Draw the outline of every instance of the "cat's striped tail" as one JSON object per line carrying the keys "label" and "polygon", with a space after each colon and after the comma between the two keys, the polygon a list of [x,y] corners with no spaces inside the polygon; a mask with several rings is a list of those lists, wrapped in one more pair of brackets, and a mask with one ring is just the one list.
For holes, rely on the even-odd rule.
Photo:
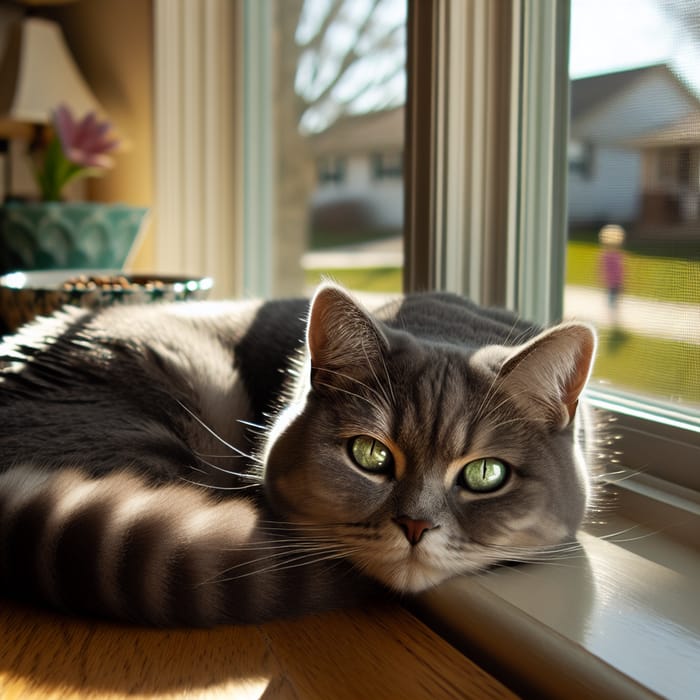
{"label": "cat's striped tail", "polygon": [[[262,534],[255,503],[243,497],[214,501],[201,489],[184,483],[153,486],[137,475],[124,470],[93,479],[78,469],[43,471],[35,466],[19,466],[0,473],[0,589],[16,596],[42,601],[56,608],[93,616],[123,619],[154,625],[209,625],[224,622],[255,622],[325,606],[320,599],[299,601],[305,582],[287,580],[285,567],[270,566],[270,552],[281,547]],[[297,578],[303,573],[290,570]]]}

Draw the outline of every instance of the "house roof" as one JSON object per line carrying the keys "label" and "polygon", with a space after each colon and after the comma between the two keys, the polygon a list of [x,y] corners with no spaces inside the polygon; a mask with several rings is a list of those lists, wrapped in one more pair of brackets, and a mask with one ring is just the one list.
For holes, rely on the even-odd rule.
{"label": "house roof", "polygon": [[690,146],[700,146],[700,110],[687,115],[674,123],[629,141],[626,145],[644,149],[648,148]]}
{"label": "house roof", "polygon": [[576,79],[571,81],[570,113],[572,123],[606,102],[637,81],[655,73],[665,74],[674,81],[683,90],[697,100],[697,96],[691,93],[686,86],[673,71],[669,69],[667,64],[663,63]]}
{"label": "house roof", "polygon": [[316,156],[341,153],[364,152],[375,150],[383,152],[394,150],[399,151],[403,149],[404,137],[404,107],[398,107],[393,109],[357,115],[351,115],[342,117],[326,130],[309,138],[311,149]]}

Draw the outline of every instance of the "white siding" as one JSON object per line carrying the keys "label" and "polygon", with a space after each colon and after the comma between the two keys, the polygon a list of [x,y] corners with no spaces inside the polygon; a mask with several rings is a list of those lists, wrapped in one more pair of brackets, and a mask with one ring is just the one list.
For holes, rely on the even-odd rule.
{"label": "white siding", "polygon": [[640,156],[638,152],[620,149],[596,147],[593,155],[592,176],[589,180],[576,173],[569,173],[569,221],[573,223],[597,222],[602,223],[624,223],[637,218],[640,194]]}
{"label": "white siding", "polygon": [[371,158],[366,154],[347,156],[344,180],[340,183],[330,182],[318,186],[311,199],[311,209],[336,203],[353,202],[360,202],[371,211],[371,227],[381,229],[401,229],[403,220],[403,186],[401,178],[388,178],[375,180],[373,176]]}

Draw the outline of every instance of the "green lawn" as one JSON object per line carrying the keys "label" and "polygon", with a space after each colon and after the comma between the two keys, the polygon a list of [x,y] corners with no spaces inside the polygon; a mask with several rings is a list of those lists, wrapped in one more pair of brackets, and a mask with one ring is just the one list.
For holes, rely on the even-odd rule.
{"label": "green lawn", "polygon": [[[625,260],[625,281],[624,292],[631,295],[669,301],[700,303],[700,255],[697,243],[687,242],[685,246],[675,245],[671,247],[680,253],[679,257],[670,257],[658,254],[660,247],[638,246],[624,252]],[[352,288],[380,292],[400,292],[402,284],[401,270],[397,268],[379,268],[375,269],[340,269],[324,271],[310,270],[306,273],[307,285],[317,284],[323,273]],[[577,236],[577,240],[570,240],[567,246],[566,273],[566,284],[598,287],[603,286],[599,275],[598,262],[601,249],[595,234]],[[321,233],[316,233],[311,248],[317,250],[344,243],[357,243],[366,240],[375,240],[381,237],[376,231],[351,236],[347,240]]]}
{"label": "green lawn", "polygon": [[608,381],[618,388],[656,395],[663,398],[700,405],[700,345],[655,338],[606,329],[599,329],[599,345],[594,372],[594,379]]}
{"label": "green lawn", "polygon": [[[661,300],[694,303],[700,303],[700,260],[652,256],[636,252],[624,251],[625,273],[624,294]],[[601,249],[597,243],[573,241],[568,243],[567,252],[566,283],[570,284],[599,287],[603,286],[599,276],[598,261]]]}
{"label": "green lawn", "polygon": [[315,270],[306,270],[305,275],[306,284],[313,287],[320,282],[323,277],[329,278],[351,289],[371,292],[388,293],[397,293],[402,291],[402,268],[351,268],[349,269]]}
{"label": "green lawn", "polygon": [[[669,301],[700,303],[700,261],[677,258],[654,257],[632,252],[625,252],[625,294]],[[400,292],[402,284],[402,273],[400,268],[352,268],[327,270],[306,270],[306,283],[315,286],[324,274],[351,288],[379,292]],[[598,287],[602,286],[598,271],[600,247],[597,243],[579,242],[569,242],[567,250],[566,283],[571,284]]]}

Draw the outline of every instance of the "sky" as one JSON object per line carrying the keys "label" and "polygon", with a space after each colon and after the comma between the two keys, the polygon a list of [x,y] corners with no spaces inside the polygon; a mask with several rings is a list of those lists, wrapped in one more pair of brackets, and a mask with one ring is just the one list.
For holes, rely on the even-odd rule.
{"label": "sky", "polygon": [[[700,94],[700,44],[692,39],[690,33],[678,24],[664,8],[663,0],[572,0],[571,44],[570,49],[570,76],[574,78],[657,63],[668,62]],[[672,0],[676,5],[682,0]]]}
{"label": "sky", "polygon": [[[320,36],[324,21],[334,4],[333,0],[306,0],[294,39],[304,50],[300,59],[296,79],[296,91],[311,105],[302,116],[300,127],[306,133],[322,131],[343,113],[361,113],[401,105],[405,96],[405,0],[344,0],[339,11],[320,43],[314,44],[314,37]],[[571,77],[575,78],[665,62],[700,96],[700,19],[696,19],[698,26],[684,28],[668,7],[694,7],[699,0],[572,0],[572,19],[569,69]],[[340,79],[334,84],[345,56],[353,49],[360,57],[341,74]],[[333,91],[324,93],[330,85]]]}

